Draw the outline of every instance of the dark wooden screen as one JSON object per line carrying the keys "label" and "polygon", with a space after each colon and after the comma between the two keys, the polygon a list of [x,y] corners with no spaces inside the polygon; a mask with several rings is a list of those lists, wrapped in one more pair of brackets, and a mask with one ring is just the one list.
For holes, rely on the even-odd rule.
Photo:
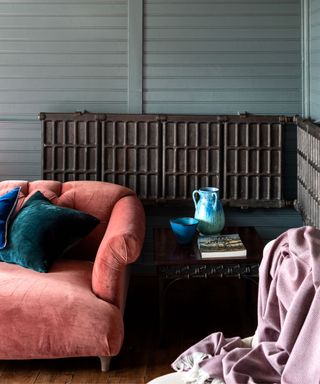
{"label": "dark wooden screen", "polygon": [[224,124],[224,154],[223,161],[224,173],[224,182],[222,199],[232,206],[246,206],[281,207],[283,203],[282,200],[282,136],[283,126],[285,121],[277,120],[273,117],[266,116],[260,119],[251,116],[244,118],[232,118]]}
{"label": "dark wooden screen", "polygon": [[309,120],[304,120],[300,118],[297,121],[298,126],[297,131],[297,143],[298,147],[297,154],[297,180],[298,184],[296,208],[300,211],[306,224],[313,225],[320,228],[320,127]]}
{"label": "dark wooden screen", "polygon": [[105,120],[102,123],[102,157],[101,168],[102,180],[120,184],[127,186],[136,191],[139,197],[144,200],[156,200],[159,198],[161,171],[161,161],[160,157],[161,143],[159,127],[159,120],[157,116],[149,115],[107,115]]}
{"label": "dark wooden screen", "polygon": [[185,200],[191,200],[192,191],[204,186],[215,186],[221,189],[221,125],[216,116],[166,116],[162,121],[162,185],[161,198],[168,201]]}
{"label": "dark wooden screen", "polygon": [[99,115],[91,114],[41,114],[39,116],[43,121],[43,128],[42,135],[43,139],[42,174],[43,179],[49,179],[61,181],[78,180],[101,180],[101,149],[100,140],[101,132]]}
{"label": "dark wooden screen", "polygon": [[43,178],[63,181],[83,179],[108,181],[128,186],[136,191],[138,196],[145,202],[191,202],[192,190],[207,186],[219,187],[221,199],[225,205],[247,207],[280,207],[284,205],[282,193],[282,127],[291,119],[283,116],[247,116],[155,115],[105,114],[79,113],[73,114],[41,113],[40,118],[43,123]]}

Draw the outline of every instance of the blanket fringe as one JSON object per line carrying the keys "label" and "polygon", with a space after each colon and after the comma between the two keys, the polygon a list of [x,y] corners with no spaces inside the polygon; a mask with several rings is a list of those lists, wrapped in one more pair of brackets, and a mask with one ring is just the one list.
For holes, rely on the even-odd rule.
{"label": "blanket fringe", "polygon": [[175,370],[183,373],[183,381],[187,384],[224,384],[219,380],[210,378],[207,372],[206,372],[199,367],[199,363],[204,360],[213,356],[212,355],[199,352],[193,352],[192,354],[184,356],[173,364],[172,366]]}

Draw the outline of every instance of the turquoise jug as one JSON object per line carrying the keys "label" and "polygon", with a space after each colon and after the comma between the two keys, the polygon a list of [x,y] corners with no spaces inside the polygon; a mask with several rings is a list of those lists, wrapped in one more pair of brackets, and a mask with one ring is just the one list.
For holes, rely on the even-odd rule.
{"label": "turquoise jug", "polygon": [[208,235],[220,233],[224,227],[225,223],[225,217],[223,208],[218,196],[219,189],[214,187],[205,187],[193,191],[192,196],[194,202],[195,208],[195,212],[194,216],[199,222],[198,227],[198,231],[202,234]]}

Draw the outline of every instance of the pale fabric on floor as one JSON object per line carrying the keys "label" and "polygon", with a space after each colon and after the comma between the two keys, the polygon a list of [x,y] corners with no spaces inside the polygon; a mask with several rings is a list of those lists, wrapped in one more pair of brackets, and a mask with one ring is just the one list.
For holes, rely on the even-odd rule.
{"label": "pale fabric on floor", "polygon": [[[187,380],[187,376],[182,372],[175,372],[157,378],[147,383],[148,384],[188,384],[188,383],[192,384],[193,383],[189,381],[185,381]],[[218,379],[214,379],[211,383],[212,384],[226,384],[222,381]]]}
{"label": "pale fabric on floor", "polygon": [[163,376],[157,378],[147,383],[148,384],[185,384],[184,380],[183,382],[182,379],[182,374],[179,372],[175,372],[173,373],[167,374]]}

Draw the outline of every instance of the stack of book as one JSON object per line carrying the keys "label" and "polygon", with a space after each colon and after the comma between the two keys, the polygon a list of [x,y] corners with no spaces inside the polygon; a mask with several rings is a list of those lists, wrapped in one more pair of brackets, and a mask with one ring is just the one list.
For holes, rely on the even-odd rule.
{"label": "stack of book", "polygon": [[239,235],[240,234],[221,234],[217,235],[199,235],[197,242],[198,249],[202,258],[246,258],[247,254],[247,251]]}

